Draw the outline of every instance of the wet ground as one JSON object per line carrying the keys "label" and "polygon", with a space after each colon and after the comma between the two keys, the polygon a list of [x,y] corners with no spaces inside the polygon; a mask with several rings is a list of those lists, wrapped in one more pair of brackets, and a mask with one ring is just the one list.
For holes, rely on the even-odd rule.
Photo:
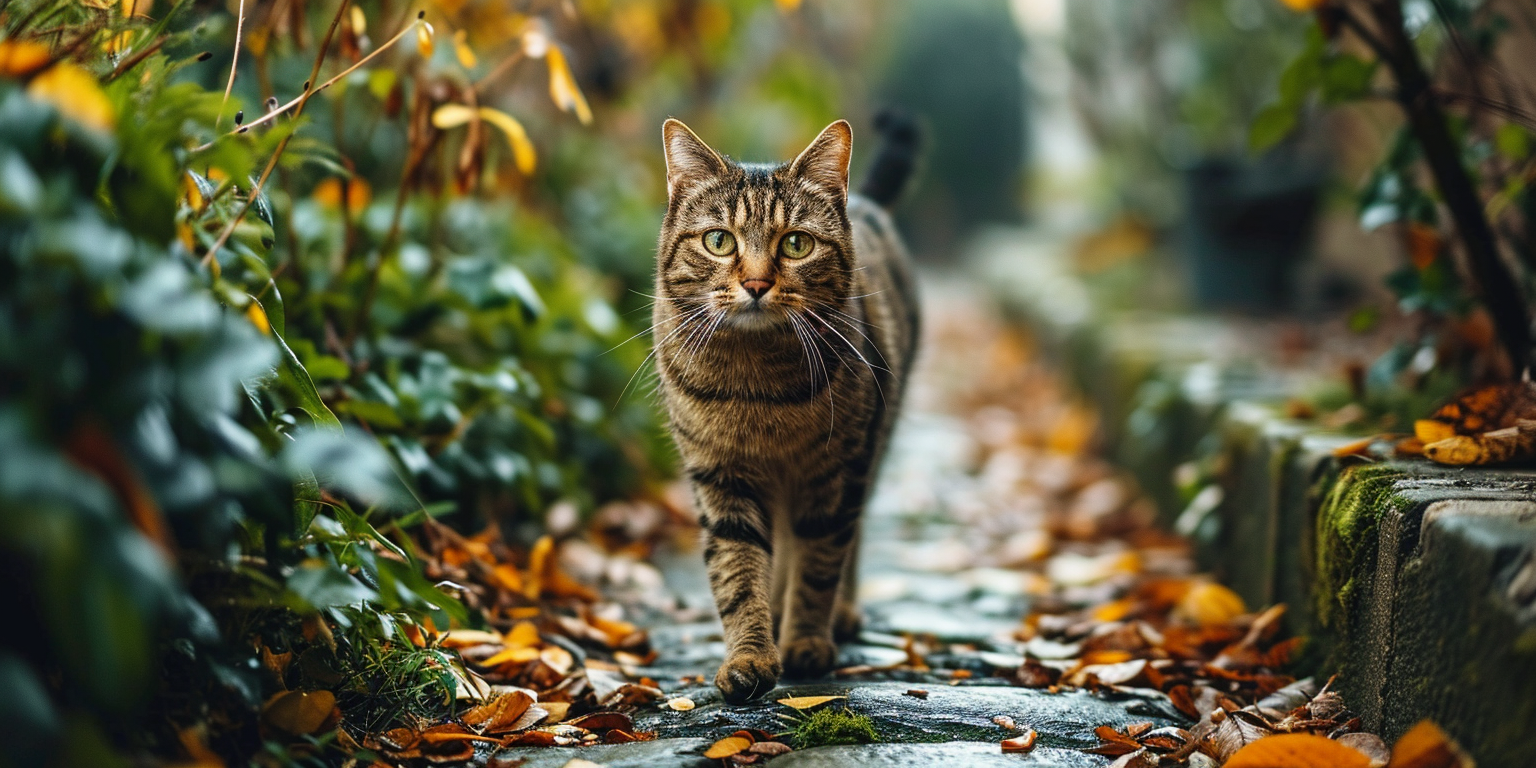
{"label": "wet ground", "polygon": [[[1060,389],[1051,373],[1034,360],[1027,341],[1009,331],[971,285],[928,283],[925,294],[925,350],[876,495],[866,514],[861,569],[861,593],[867,622],[859,643],[843,646],[839,673],[824,681],[786,681],[756,704],[727,707],[709,682],[724,653],[699,553],[686,538],[655,559],[666,584],[645,596],[651,605],[668,607],[647,624],[658,657],[646,667],[624,671],[656,680],[669,698],[685,697],[697,705],[687,711],[651,705],[635,715],[637,729],[656,732],[658,740],[569,750],[513,748],[499,757],[526,759],[529,766],[563,766],[575,756],[606,766],[719,765],[701,755],[712,742],[744,727],[783,732],[789,709],[775,702],[792,696],[846,695],[837,705],[872,719],[880,744],[812,747],[772,759],[774,766],[983,766],[987,765],[1104,766],[1112,759],[1081,751],[1099,744],[1093,728],[1149,722],[1160,726],[1187,721],[1160,692],[1132,687],[1096,692],[1019,687],[1011,676],[1025,658],[1066,660],[1079,650],[1043,641],[1021,622],[1034,608],[1095,605],[1122,593],[1131,573],[1187,576],[1191,566],[1181,545],[1146,536],[1146,504],[1089,449],[1093,420]],[[1004,754],[998,743],[1019,733],[993,721],[1001,715],[1038,732],[1039,743],[1029,754]]]}

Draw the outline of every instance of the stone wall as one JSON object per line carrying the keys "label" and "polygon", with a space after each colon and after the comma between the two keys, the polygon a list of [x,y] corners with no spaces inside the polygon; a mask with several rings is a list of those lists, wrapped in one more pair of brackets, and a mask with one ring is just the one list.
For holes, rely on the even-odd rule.
{"label": "stone wall", "polygon": [[1120,312],[1093,306],[1090,290],[1056,268],[1057,256],[1026,237],[999,232],[977,249],[974,264],[1013,316],[1027,327],[1100,411],[1106,445],[1159,505],[1161,518],[1196,540],[1202,560],[1253,607],[1284,602],[1291,629],[1311,638],[1299,671],[1325,676],[1338,672],[1340,689],[1367,726],[1392,740],[1422,718],[1432,718],[1466,746],[1484,767],[1528,766],[1536,754],[1536,471],[1449,469],[1418,460],[1376,463],[1334,456],[1335,449],[1357,438],[1284,416],[1284,403],[1314,382],[1305,372],[1271,370],[1250,355],[1271,348],[1262,328],[1219,319]]}

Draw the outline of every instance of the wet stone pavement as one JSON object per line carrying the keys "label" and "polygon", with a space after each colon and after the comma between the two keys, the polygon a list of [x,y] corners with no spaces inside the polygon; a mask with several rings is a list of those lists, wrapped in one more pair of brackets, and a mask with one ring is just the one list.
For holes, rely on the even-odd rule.
{"label": "wet stone pavement", "polygon": [[[1031,381],[988,380],[988,370],[1020,366],[1017,349],[994,344],[1003,330],[998,318],[973,300],[971,287],[927,284],[927,352],[920,360],[909,401],[865,519],[860,586],[866,625],[858,643],[843,645],[837,675],[816,681],[783,680],[775,690],[750,706],[726,706],[710,682],[725,652],[698,548],[683,541],[654,560],[666,583],[648,602],[671,607],[646,623],[657,657],[649,666],[625,671],[657,680],[669,699],[686,696],[695,708],[677,712],[662,702],[635,712],[635,729],[656,732],[657,740],[568,750],[528,747],[503,750],[497,758],[559,768],[575,757],[605,766],[720,766],[702,755],[709,745],[741,728],[787,731],[784,716],[794,713],[776,701],[790,697],[835,695],[848,697],[834,705],[871,718],[880,743],[802,748],[768,761],[776,768],[800,766],[1107,766],[1113,759],[1081,751],[1099,744],[1094,728],[1149,722],[1159,726],[1188,722],[1159,691],[1132,688],[1109,694],[1020,687],[1003,677],[1030,656],[1050,659],[1050,643],[1023,643],[1017,633],[1035,601],[1075,597],[1085,604],[1106,600],[1129,547],[1112,539],[1063,549],[1053,545],[1040,490],[1057,485],[1093,486],[1101,465],[1085,470],[1071,453],[1081,450],[1092,424],[1061,403],[1047,403],[1048,412],[1002,414],[987,404],[999,387],[1030,387]],[[1077,492],[1071,514],[1094,519],[1139,514],[1138,501],[1100,489],[1098,503]],[[1036,747],[1026,754],[1003,754],[999,742],[1021,734],[993,722],[1000,715],[1039,733]],[[1050,449],[1013,456],[996,445],[1035,440]],[[1172,557],[1170,571],[1183,572],[1184,562]]]}

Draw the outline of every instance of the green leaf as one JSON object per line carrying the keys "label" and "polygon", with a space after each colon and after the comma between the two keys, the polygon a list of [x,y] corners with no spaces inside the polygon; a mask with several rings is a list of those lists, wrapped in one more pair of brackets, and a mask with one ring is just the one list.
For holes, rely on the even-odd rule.
{"label": "green leaf", "polygon": [[1277,103],[1264,108],[1255,118],[1250,128],[1249,139],[1250,149],[1256,153],[1269,149],[1287,137],[1293,130],[1297,122],[1297,108],[1283,103]]}
{"label": "green leaf", "polygon": [[1502,156],[1513,161],[1522,161],[1529,157],[1531,150],[1531,134],[1522,126],[1512,123],[1507,123],[1499,127],[1495,135],[1495,145]]}
{"label": "green leaf", "polygon": [[1338,54],[1327,58],[1322,67],[1321,76],[1321,93],[1324,103],[1333,104],[1360,99],[1368,94],[1377,66],[1376,61],[1368,61],[1349,54]]}
{"label": "green leaf", "polygon": [[280,351],[280,361],[278,367],[279,377],[298,401],[297,405],[301,408],[322,428],[339,433],[343,429],[340,421],[322,400],[307,371],[282,336],[274,328],[273,336]]}
{"label": "green leaf", "polygon": [[287,591],[301,603],[294,608],[303,609],[307,608],[310,613],[327,608],[377,600],[378,594],[351,575],[329,564],[318,563],[299,567],[286,580]]}
{"label": "green leaf", "polygon": [[403,427],[404,423],[393,407],[384,403],[361,400],[349,400],[337,404],[337,410],[376,427],[381,427],[387,429],[398,429]]}

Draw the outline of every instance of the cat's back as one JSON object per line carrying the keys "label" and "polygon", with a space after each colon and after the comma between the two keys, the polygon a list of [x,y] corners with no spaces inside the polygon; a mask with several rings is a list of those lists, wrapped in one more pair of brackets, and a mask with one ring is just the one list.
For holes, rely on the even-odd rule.
{"label": "cat's back", "polygon": [[910,368],[919,330],[919,309],[915,277],[910,258],[894,222],[886,208],[864,196],[855,194],[849,196],[847,212],[852,229],[856,260],[854,300],[860,303],[868,330],[866,334],[883,360],[882,367],[888,369],[882,378],[894,378],[899,384]]}

